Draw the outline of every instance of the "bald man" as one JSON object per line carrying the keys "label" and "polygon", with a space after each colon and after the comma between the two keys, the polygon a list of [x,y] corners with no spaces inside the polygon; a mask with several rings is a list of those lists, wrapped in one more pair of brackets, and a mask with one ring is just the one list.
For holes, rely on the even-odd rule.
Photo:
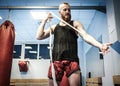
{"label": "bald man", "polygon": [[[103,53],[107,52],[109,48],[110,44],[102,44],[100,43],[95,39],[87,33],[86,32],[83,27],[83,26],[79,21],[71,20],[71,9],[69,4],[65,2],[61,4],[60,3],[59,9],[59,13],[62,20],[63,18],[63,20],[71,25],[76,28],[79,32],[76,31],[72,28],[67,25],[62,21],[61,21],[57,24],[53,25],[47,29],[45,31],[44,29],[45,25],[47,21],[47,20],[52,18],[52,14],[50,13],[43,19],[38,29],[37,34],[36,36],[38,40],[41,40],[46,38],[50,36],[50,29],[52,32],[53,35],[54,33],[54,40],[53,44],[52,57],[55,70],[56,79],[58,86],[60,86],[60,83],[65,72],[68,79],[69,83],[70,86],[81,86],[80,83],[81,83],[80,74],[81,74],[80,71],[79,61],[77,47],[77,39],[79,34],[83,39],[83,40],[92,45],[99,48]],[[49,81],[50,86],[54,86],[53,82],[52,71],[51,65],[50,65],[48,73]]]}

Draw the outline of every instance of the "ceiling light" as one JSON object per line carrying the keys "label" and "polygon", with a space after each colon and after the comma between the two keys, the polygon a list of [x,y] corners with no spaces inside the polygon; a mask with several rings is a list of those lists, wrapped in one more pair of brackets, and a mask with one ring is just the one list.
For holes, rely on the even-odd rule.
{"label": "ceiling light", "polygon": [[16,51],[13,51],[13,53],[16,53]]}
{"label": "ceiling light", "polygon": [[25,46],[25,49],[32,49],[32,47],[30,46]]}
{"label": "ceiling light", "polygon": [[2,20],[2,17],[0,15],[0,20]]}
{"label": "ceiling light", "polygon": [[29,51],[29,53],[33,53],[36,54],[38,52],[36,51]]}
{"label": "ceiling light", "polygon": [[44,18],[47,14],[46,12],[35,11],[31,11],[31,14],[33,18],[37,20],[38,18],[40,20]]}

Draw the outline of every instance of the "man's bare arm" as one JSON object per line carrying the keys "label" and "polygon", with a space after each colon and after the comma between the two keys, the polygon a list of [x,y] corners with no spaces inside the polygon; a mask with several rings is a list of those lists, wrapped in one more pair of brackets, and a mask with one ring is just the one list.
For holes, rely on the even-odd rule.
{"label": "man's bare arm", "polygon": [[89,44],[90,44],[98,48],[104,53],[108,51],[109,47],[111,44],[111,43],[102,44],[95,39],[95,38],[90,35],[85,31],[83,26],[80,22],[76,21],[74,23],[75,27],[80,31],[78,32],[79,34],[83,39],[85,41]]}
{"label": "man's bare arm", "polygon": [[45,26],[47,22],[47,20],[52,18],[51,14],[49,12],[48,14],[41,22],[40,26],[39,26],[37,31],[36,38],[39,40],[44,39],[48,37],[49,37],[50,30],[53,28],[49,27],[49,28],[45,30]]}

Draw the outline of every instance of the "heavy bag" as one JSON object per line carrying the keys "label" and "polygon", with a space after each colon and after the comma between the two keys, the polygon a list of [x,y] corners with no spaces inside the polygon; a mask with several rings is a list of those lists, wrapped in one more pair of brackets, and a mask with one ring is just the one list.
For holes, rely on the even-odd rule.
{"label": "heavy bag", "polygon": [[0,27],[0,86],[10,86],[10,80],[11,70],[12,64],[13,50],[14,46],[15,32],[14,25],[8,20],[7,20],[1,24]]}

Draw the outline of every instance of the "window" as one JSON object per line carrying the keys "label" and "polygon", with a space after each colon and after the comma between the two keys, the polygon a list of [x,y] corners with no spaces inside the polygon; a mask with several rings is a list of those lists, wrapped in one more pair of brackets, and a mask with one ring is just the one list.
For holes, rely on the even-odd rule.
{"label": "window", "polygon": [[39,54],[40,52],[39,56],[40,54],[41,58],[46,59],[50,59],[48,46],[50,45],[48,44],[40,44],[40,49]]}
{"label": "window", "polygon": [[14,45],[14,48],[13,55],[14,53],[13,58],[19,58],[20,60],[21,57],[21,53],[22,55],[23,60],[24,58],[27,59],[29,58],[30,59],[36,59],[40,57],[40,58],[45,59],[50,59],[48,46],[50,45],[48,44],[24,44],[20,45]]}
{"label": "window", "polygon": [[25,58],[33,59],[37,59],[37,44],[25,44]]}
{"label": "window", "polygon": [[13,58],[20,58],[21,54],[21,45],[14,45]]}

